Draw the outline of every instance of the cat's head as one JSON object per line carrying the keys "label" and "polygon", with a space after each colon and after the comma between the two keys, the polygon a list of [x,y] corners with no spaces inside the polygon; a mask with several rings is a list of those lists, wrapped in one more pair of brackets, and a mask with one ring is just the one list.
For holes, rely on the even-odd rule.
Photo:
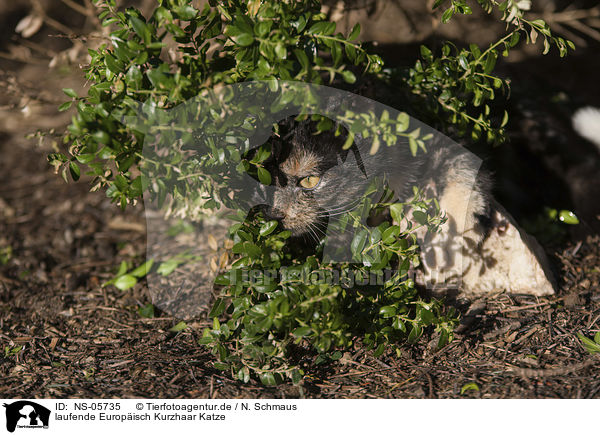
{"label": "cat's head", "polygon": [[271,186],[259,185],[256,199],[262,203],[261,209],[266,218],[277,220],[295,236],[307,236],[315,240],[324,235],[330,218],[342,215],[358,205],[368,181],[356,145],[345,151],[343,145],[346,138],[346,132],[336,135],[333,129],[316,134],[316,122],[287,120],[279,124],[279,134],[273,134],[268,144],[272,155],[262,164],[271,174]]}

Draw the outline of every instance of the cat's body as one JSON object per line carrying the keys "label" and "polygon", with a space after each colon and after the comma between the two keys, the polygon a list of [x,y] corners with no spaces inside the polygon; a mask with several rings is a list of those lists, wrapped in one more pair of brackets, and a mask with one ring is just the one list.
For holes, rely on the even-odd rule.
{"label": "cat's body", "polygon": [[[272,156],[262,164],[272,175],[271,186],[260,185],[253,199],[253,204],[262,204],[262,210],[267,218],[276,219],[298,239],[317,241],[327,234],[327,246],[334,242],[328,258],[338,261],[349,261],[348,252],[352,240],[351,232],[330,230],[335,222],[359,204],[374,178],[383,179],[395,194],[396,200],[407,201],[413,193],[413,186],[419,187],[428,198],[437,198],[442,213],[447,219],[438,232],[429,232],[425,226],[416,231],[423,266],[416,278],[426,288],[440,290],[457,289],[465,297],[477,297],[498,290],[542,296],[554,293],[554,280],[545,254],[537,242],[518,227],[515,221],[490,195],[490,177],[479,170],[481,160],[447,138],[421,124],[421,132],[433,132],[433,139],[427,143],[427,152],[413,156],[407,143],[399,143],[390,147],[380,147],[378,152],[371,154],[372,141],[357,135],[351,147],[344,151],[345,134],[336,135],[332,130],[315,135],[315,123],[288,120],[280,124],[279,134],[271,136]],[[334,257],[345,248],[346,256]]]}

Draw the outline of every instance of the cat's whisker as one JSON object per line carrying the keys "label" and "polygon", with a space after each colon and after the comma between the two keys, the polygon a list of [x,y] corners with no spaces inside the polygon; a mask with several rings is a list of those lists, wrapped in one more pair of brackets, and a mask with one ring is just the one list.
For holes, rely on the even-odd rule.
{"label": "cat's whisker", "polygon": [[325,235],[325,232],[317,225],[313,223],[310,223],[308,227],[309,230],[314,234],[318,236],[319,234],[324,235]]}
{"label": "cat's whisker", "polygon": [[342,206],[329,209],[321,209],[321,213],[323,214],[335,212],[339,211],[344,209],[353,207],[353,205],[351,204],[346,204]]}
{"label": "cat's whisker", "polygon": [[308,223],[310,224],[307,227],[308,232],[307,234],[311,236],[316,244],[317,243],[318,243],[320,238],[313,228],[312,223]]}
{"label": "cat's whisker", "polygon": [[339,210],[334,213],[327,211],[317,215],[317,217],[321,218],[324,217],[331,217],[339,215],[350,212],[357,208],[360,204],[360,203],[353,206],[349,207],[345,209]]}
{"label": "cat's whisker", "polygon": [[338,211],[347,208],[353,208],[360,204],[362,200],[362,198],[359,199],[351,202],[349,202],[349,203],[326,209],[322,209],[324,213],[329,213]]}
{"label": "cat's whisker", "polygon": [[338,206],[329,208],[322,208],[321,211],[329,213],[339,211],[339,210],[353,208],[361,204],[364,200],[362,197],[357,199]]}
{"label": "cat's whisker", "polygon": [[327,226],[324,222],[323,224],[323,228],[322,228],[318,226],[320,225],[312,223],[311,226],[314,231],[321,234],[323,236],[327,235],[326,234],[326,230]]}

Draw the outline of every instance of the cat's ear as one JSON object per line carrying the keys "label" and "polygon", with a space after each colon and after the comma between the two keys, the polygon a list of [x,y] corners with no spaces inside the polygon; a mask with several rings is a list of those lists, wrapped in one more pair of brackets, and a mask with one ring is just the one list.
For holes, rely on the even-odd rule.
{"label": "cat's ear", "polygon": [[[343,146],[349,134],[347,128],[342,124],[337,124],[335,128],[341,128],[341,134],[335,137],[335,141],[337,142],[338,151],[337,156],[337,165],[348,164],[356,165],[363,174],[367,177],[367,175],[365,167],[357,141],[360,137],[359,135],[355,135],[355,139],[350,148],[344,150]],[[350,161],[347,160],[351,157]]]}

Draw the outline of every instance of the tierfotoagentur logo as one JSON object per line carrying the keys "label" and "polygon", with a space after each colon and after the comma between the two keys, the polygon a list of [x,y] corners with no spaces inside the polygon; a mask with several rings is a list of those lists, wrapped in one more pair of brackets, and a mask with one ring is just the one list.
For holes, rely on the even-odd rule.
{"label": "tierfotoagentur logo", "polygon": [[[162,109],[151,101],[139,105],[136,116],[123,119],[128,128],[144,137],[142,168],[148,236],[148,258],[163,265],[157,274],[147,276],[154,305],[169,313],[184,318],[193,317],[207,306],[214,284],[237,285],[245,270],[259,280],[267,274],[273,285],[318,277],[326,283],[379,285],[381,278],[407,282],[417,281],[429,288],[457,288],[473,257],[481,230],[473,217],[479,212],[480,194],[476,187],[481,160],[442,134],[402,112],[359,95],[326,86],[276,80],[265,82],[255,81],[217,87],[171,109]],[[242,226],[258,214],[278,224],[261,228],[260,238],[283,230],[282,240],[327,268],[295,277],[282,259],[275,260],[280,270],[260,270],[251,263],[261,252]],[[413,253],[419,248],[421,269],[416,275],[412,264],[394,262],[394,252]],[[398,225],[382,232],[377,225],[386,220]],[[217,240],[224,241],[231,251],[219,253]],[[369,267],[374,273],[364,276],[355,267]],[[179,264],[194,264],[181,272],[172,273]],[[222,275],[232,263],[236,270]],[[244,254],[245,259],[235,260],[235,254]]]}
{"label": "tierfotoagentur logo", "polygon": [[31,401],[21,400],[8,404],[2,404],[5,408],[6,422],[6,429],[11,433],[15,431],[15,429],[34,429],[41,428],[48,429],[50,416],[51,411],[43,406]]}

